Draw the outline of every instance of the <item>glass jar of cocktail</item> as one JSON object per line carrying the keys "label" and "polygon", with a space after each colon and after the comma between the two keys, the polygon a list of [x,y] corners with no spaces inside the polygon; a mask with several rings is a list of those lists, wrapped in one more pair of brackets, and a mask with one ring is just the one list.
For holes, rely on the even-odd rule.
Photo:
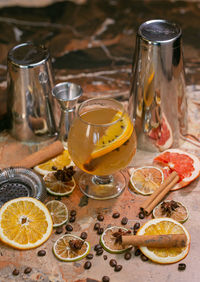
{"label": "glass jar of cocktail", "polygon": [[71,157],[75,164],[84,172],[79,179],[79,186],[82,192],[89,197],[102,200],[113,198],[121,194],[125,187],[126,181],[123,173],[119,171],[127,166],[132,159],[136,151],[136,134],[132,123],[122,104],[114,99],[106,98],[93,98],[85,101],[79,105],[76,117],[70,129],[68,140],[68,149]]}

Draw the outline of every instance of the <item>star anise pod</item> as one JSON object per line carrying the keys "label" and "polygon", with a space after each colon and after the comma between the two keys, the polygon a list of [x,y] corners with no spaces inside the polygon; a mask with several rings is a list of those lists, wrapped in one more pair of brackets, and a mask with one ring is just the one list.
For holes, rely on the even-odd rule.
{"label": "star anise pod", "polygon": [[67,168],[65,166],[63,169],[57,170],[54,174],[57,180],[64,182],[67,182],[71,180],[73,175],[74,175],[75,171],[73,170],[73,166],[71,166]]}
{"label": "star anise pod", "polygon": [[163,202],[161,205],[161,210],[163,215],[165,215],[165,214],[170,217],[172,214],[172,212],[176,210],[179,206],[179,205],[176,201],[172,200],[168,202]]}
{"label": "star anise pod", "polygon": [[71,249],[76,250],[80,250],[82,248],[84,241],[77,239],[73,239],[69,241],[69,245]]}
{"label": "star anise pod", "polygon": [[126,231],[125,231],[121,229],[117,229],[119,230],[115,232],[111,235],[114,237],[115,237],[115,244],[120,243],[118,244],[122,244],[122,236],[130,234],[132,232],[130,230]]}

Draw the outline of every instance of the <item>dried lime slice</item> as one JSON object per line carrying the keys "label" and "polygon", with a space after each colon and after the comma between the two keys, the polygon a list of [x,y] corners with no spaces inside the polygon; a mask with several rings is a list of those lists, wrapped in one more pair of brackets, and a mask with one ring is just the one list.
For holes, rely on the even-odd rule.
{"label": "dried lime slice", "polygon": [[116,237],[113,236],[113,234],[117,232],[122,233],[120,232],[124,233],[129,232],[129,230],[125,228],[116,226],[114,226],[106,229],[103,233],[100,238],[100,242],[104,249],[109,252],[112,253],[122,253],[129,249],[132,246],[129,246],[125,248],[124,247],[121,243],[117,242],[116,241]]}
{"label": "dried lime slice", "polygon": [[189,213],[186,207],[180,202],[179,202],[172,200],[167,200],[162,202],[154,208],[153,212],[153,216],[154,218],[165,217],[171,218],[181,223],[183,223],[188,219]]}
{"label": "dried lime slice", "polygon": [[68,219],[68,211],[67,206],[63,203],[59,201],[55,200],[53,200],[48,202],[47,202],[46,206],[48,209],[51,215],[53,222],[53,227],[57,227],[63,225]]}
{"label": "dried lime slice", "polygon": [[[89,242],[85,241],[79,237],[74,235],[68,234],[66,234],[61,237],[54,243],[53,250],[54,255],[60,260],[68,262],[71,262],[83,259],[89,252],[90,250],[90,246]],[[74,248],[70,245],[73,245],[76,241],[78,245],[82,247],[79,248]]]}

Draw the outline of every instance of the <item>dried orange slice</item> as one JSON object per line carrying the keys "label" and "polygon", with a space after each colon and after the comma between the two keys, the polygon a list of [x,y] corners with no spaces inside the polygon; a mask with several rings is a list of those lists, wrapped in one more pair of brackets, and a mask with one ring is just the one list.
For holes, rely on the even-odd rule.
{"label": "dried orange slice", "polygon": [[130,119],[126,113],[123,114],[122,112],[117,112],[115,116],[113,118],[110,125],[105,132],[105,133],[99,140],[95,146],[94,150],[92,152],[90,157],[94,159],[95,158],[102,156],[110,152],[119,147],[129,139],[133,131],[133,126],[130,120]]}
{"label": "dried orange slice", "polygon": [[[69,262],[80,260],[82,259],[89,253],[90,249],[90,244],[79,237],[74,235],[69,234],[65,234],[56,241],[53,247],[53,252],[56,257],[60,260],[64,261]],[[82,247],[79,249],[75,249],[70,247],[70,241],[72,241],[73,240],[77,240],[81,242],[82,242]]]}
{"label": "dried orange slice", "polygon": [[20,249],[31,249],[39,246],[45,242],[49,237],[51,235],[53,224],[51,216],[46,206],[35,198],[27,197],[22,197],[11,200],[7,202],[1,207],[0,214],[0,240],[5,243],[15,248]]}
{"label": "dried orange slice", "polygon": [[125,247],[121,244],[116,242],[116,238],[112,235],[116,232],[122,231],[123,232],[128,232],[128,229],[121,227],[116,226],[112,226],[112,227],[107,228],[103,233],[100,238],[100,242],[104,249],[109,252],[112,253],[122,253],[129,249],[132,246],[124,248]]}
{"label": "dried orange slice", "polygon": [[184,226],[180,223],[170,218],[157,218],[151,220],[147,222],[138,230],[137,235],[154,235],[177,234],[185,234],[187,238],[187,245],[184,247],[158,248],[142,247],[139,247],[143,254],[153,261],[162,264],[168,264],[177,262],[185,258],[189,251],[190,245],[190,236],[188,232]]}
{"label": "dried orange slice", "polygon": [[55,172],[51,172],[49,173],[43,177],[44,181],[45,181],[46,189],[50,194],[57,196],[64,196],[68,195],[72,193],[76,185],[73,175],[70,181],[64,182],[60,180],[57,180],[56,176],[55,178]]}
{"label": "dried orange slice", "polygon": [[197,178],[200,174],[200,163],[199,158],[194,155],[191,154],[178,149],[169,149],[160,154],[154,158],[154,162],[162,165],[165,166],[167,165],[171,170],[172,171],[176,171],[178,174],[180,178],[179,182],[172,188],[172,190],[176,190],[186,186],[187,185]]}
{"label": "dried orange slice", "polygon": [[69,149],[66,149],[59,155],[52,159],[48,161],[38,165],[34,167],[34,170],[40,174],[43,175],[49,174],[47,173],[51,172],[56,170],[54,169],[62,169],[65,167],[74,166],[74,164],[70,157],[68,150]]}
{"label": "dried orange slice", "polygon": [[160,204],[153,209],[153,217],[155,218],[164,217],[168,217],[173,219],[181,223],[184,223],[188,218],[188,213],[189,215],[187,208],[180,202],[179,202],[172,200],[167,200],[160,203]]}
{"label": "dried orange slice", "polygon": [[54,200],[53,200],[46,203],[46,207],[47,207],[51,215],[53,222],[53,227],[57,227],[63,225],[68,219],[68,210],[66,205],[60,201]]}
{"label": "dried orange slice", "polygon": [[164,176],[162,171],[160,168],[153,166],[143,166],[145,167],[140,167],[136,169],[134,169],[131,173],[130,179],[130,183],[133,189],[137,192],[143,195],[148,195],[152,194],[155,190],[159,188],[164,179]]}

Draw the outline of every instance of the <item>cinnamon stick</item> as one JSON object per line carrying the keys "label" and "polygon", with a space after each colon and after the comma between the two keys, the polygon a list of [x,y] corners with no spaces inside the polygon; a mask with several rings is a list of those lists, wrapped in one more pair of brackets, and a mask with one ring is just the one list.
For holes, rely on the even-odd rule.
{"label": "cinnamon stick", "polygon": [[12,167],[20,167],[31,168],[52,158],[57,156],[58,155],[63,152],[64,148],[62,142],[58,140],[36,152],[13,164]]}
{"label": "cinnamon stick", "polygon": [[122,236],[122,244],[124,245],[141,246],[154,247],[161,248],[180,247],[185,247],[187,243],[187,238],[185,234],[168,234],[166,235],[126,235]]}
{"label": "cinnamon stick", "polygon": [[152,195],[151,193],[151,197],[150,195],[147,200],[142,204],[141,209],[141,210],[145,210],[152,202],[166,187],[171,181],[172,183],[172,180],[178,175],[174,170],[165,180],[160,186],[157,190],[156,189]]}
{"label": "cinnamon stick", "polygon": [[151,212],[158,204],[166,195],[171,189],[178,181],[179,180],[179,176],[177,174],[174,179],[168,184],[156,198],[152,201],[148,207],[144,209],[145,214],[149,215]]}

